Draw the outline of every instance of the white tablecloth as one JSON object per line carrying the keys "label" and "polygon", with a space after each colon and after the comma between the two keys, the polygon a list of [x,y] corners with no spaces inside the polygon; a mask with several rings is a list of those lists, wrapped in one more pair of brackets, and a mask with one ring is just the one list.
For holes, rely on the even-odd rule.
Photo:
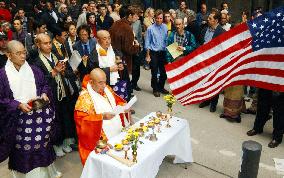
{"label": "white tablecloth", "polygon": [[[186,120],[175,117],[173,117],[170,122],[171,128],[165,128],[166,123],[162,121],[163,126],[161,128],[162,133],[157,133],[158,141],[154,142],[144,139],[146,138],[139,139],[145,143],[143,144],[138,144],[138,155],[137,157],[138,163],[130,167],[127,166],[119,162],[111,157],[107,155],[96,154],[95,151],[91,152],[86,162],[82,173],[81,178],[155,178],[159,170],[159,167],[166,155],[175,155],[174,163],[178,163],[193,162],[191,145],[189,124]],[[126,133],[122,133],[108,141],[113,145],[119,142],[125,137]],[[155,113],[151,113],[136,123],[138,126],[140,122],[148,121],[150,116],[155,116]],[[110,152],[124,158],[124,151],[117,152],[117,151]],[[128,155],[131,159],[131,150],[129,150]],[[152,132],[152,128],[150,131],[145,134],[147,135]]]}

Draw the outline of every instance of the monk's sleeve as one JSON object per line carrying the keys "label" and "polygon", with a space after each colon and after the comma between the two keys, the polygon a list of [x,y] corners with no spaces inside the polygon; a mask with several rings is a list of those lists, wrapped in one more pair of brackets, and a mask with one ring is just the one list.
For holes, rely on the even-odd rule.
{"label": "monk's sleeve", "polygon": [[0,70],[0,163],[8,158],[8,157],[11,152],[9,151],[13,150],[14,146],[14,142],[16,137],[16,129],[17,117],[20,112],[20,110],[16,108],[21,103],[13,99],[13,97],[9,91],[10,91],[9,83],[5,77],[4,70]]}
{"label": "monk's sleeve", "polygon": [[10,94],[7,94],[10,87],[8,82],[5,82],[4,78],[1,75],[0,77],[0,108],[2,109],[3,113],[12,113],[19,114],[19,110],[17,109],[20,104],[20,102],[13,99],[13,96],[7,96]]}
{"label": "monk's sleeve", "polygon": [[96,142],[100,139],[102,127],[102,115],[100,114],[89,114],[85,112],[76,110],[75,109],[74,116],[76,124],[77,133],[79,138],[80,145],[84,147],[85,149],[92,150],[95,148],[96,144]]}

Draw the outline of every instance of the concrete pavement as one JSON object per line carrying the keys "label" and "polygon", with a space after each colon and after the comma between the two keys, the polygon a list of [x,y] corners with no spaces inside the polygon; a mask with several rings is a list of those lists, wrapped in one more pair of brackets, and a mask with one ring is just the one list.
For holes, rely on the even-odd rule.
{"label": "concrete pavement", "polygon": [[[180,111],[176,116],[188,120],[190,125],[192,141],[194,163],[188,165],[188,169],[185,169],[183,164],[175,165],[171,163],[171,158],[166,158],[161,165],[157,178],[212,178],[237,177],[240,166],[241,154],[241,146],[243,141],[250,140],[254,140],[262,144],[263,148],[258,176],[260,178],[282,178],[283,176],[277,174],[274,165],[273,158],[284,158],[284,143],[273,149],[266,147],[271,138],[272,128],[272,121],[270,120],[266,125],[263,134],[252,137],[247,137],[246,132],[253,127],[254,116],[250,115],[242,115],[242,121],[240,124],[236,123],[230,123],[218,117],[222,110],[222,104],[223,98],[221,95],[216,113],[209,113],[209,107],[201,109],[196,105],[184,107],[179,104],[174,105],[174,111]],[[150,71],[146,71],[141,68],[141,77],[138,84],[143,91],[138,92],[134,91],[138,98],[138,102],[133,106],[136,112],[135,119],[141,118],[151,112],[161,110],[166,111],[166,105],[162,97],[157,98],[152,95],[152,91],[150,87]],[[82,168],[77,151],[73,152],[62,158],[57,159],[56,164],[58,168],[63,174],[63,178],[76,178],[80,177]],[[7,161],[0,164],[0,178],[10,178]]]}

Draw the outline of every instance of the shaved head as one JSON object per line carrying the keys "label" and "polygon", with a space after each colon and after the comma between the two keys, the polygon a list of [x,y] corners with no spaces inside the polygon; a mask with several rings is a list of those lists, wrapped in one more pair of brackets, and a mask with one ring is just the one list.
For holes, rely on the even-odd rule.
{"label": "shaved head", "polygon": [[108,31],[104,30],[99,30],[97,33],[97,37],[99,45],[103,48],[106,49],[109,47],[110,47],[111,43],[111,39],[110,34]]}
{"label": "shaved head", "polygon": [[91,86],[93,89],[95,91],[99,93],[104,91],[104,89],[106,86],[106,78],[107,80],[105,72],[101,69],[100,68],[96,68],[94,69],[90,72],[90,82]]}
{"label": "shaved head", "polygon": [[43,41],[44,39],[49,38],[50,40],[50,38],[47,34],[41,33],[37,35],[36,40],[35,38],[36,43]]}
{"label": "shaved head", "polygon": [[41,33],[39,34],[38,34],[35,41],[37,46],[41,53],[43,53],[45,55],[49,55],[51,53],[52,47],[51,41],[50,37],[47,34]]}
{"label": "shaved head", "polygon": [[25,63],[26,60],[26,56],[27,52],[24,46],[21,42],[15,40],[11,40],[13,41],[8,42],[7,47],[7,55],[10,61],[13,63],[17,70],[19,70],[21,66]]}
{"label": "shaved head", "polygon": [[15,48],[16,50],[20,48],[24,48],[24,45],[20,42],[16,40],[11,40],[13,41],[8,42],[7,47],[7,52],[10,52],[8,53],[15,51]]}
{"label": "shaved head", "polygon": [[95,80],[98,81],[98,79],[103,78],[105,77],[106,79],[106,75],[105,72],[101,69],[100,68],[97,68],[93,69],[90,73],[90,78],[91,80]]}
{"label": "shaved head", "polygon": [[105,30],[99,30],[97,33],[97,37],[100,38],[104,37],[105,35],[109,35],[109,32]]}

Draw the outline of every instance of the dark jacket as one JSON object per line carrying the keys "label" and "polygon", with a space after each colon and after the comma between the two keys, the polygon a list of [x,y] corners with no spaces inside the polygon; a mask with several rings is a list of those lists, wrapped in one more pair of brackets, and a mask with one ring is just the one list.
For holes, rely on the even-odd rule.
{"label": "dark jacket", "polygon": [[[68,93],[70,92],[70,95],[75,95],[75,96],[79,94],[79,89],[76,83],[77,79],[77,77],[73,71],[72,67],[70,66],[69,62],[66,62],[66,68],[64,74],[65,81],[70,83],[66,83],[67,85],[68,89],[70,89]],[[63,45],[60,52],[55,46],[53,42],[52,49],[52,53],[56,56],[59,61],[62,60],[64,60],[66,58],[70,59],[70,58],[72,54],[70,48],[70,47],[67,41],[65,41],[65,49]],[[64,53],[62,53],[62,51],[67,51]],[[68,86],[69,84],[72,86]],[[72,87],[72,89],[69,88]],[[65,54],[66,53],[68,54]],[[61,55],[62,54],[64,55]]]}
{"label": "dark jacket", "polygon": [[69,6],[68,11],[74,21],[78,21],[77,20],[80,14],[81,7],[77,4],[75,6],[71,5]]}
{"label": "dark jacket", "polygon": [[131,26],[130,22],[126,21],[128,20],[124,18],[123,19],[116,21],[112,26],[109,31],[111,37],[112,47],[116,50],[121,51],[122,55],[123,55],[123,59],[126,63],[127,64],[128,72],[131,72],[132,70],[132,55],[139,53],[140,47],[133,44],[135,38],[134,37],[133,30]]}
{"label": "dark jacket", "polygon": [[[213,39],[225,32],[225,30],[219,25],[218,25],[215,30],[212,38]],[[204,39],[206,32],[209,27],[208,27],[204,29],[203,29],[201,33],[201,44],[204,44],[205,40]]]}
{"label": "dark jacket", "polygon": [[200,45],[202,40],[201,39],[201,29],[199,25],[198,25],[196,20],[194,20],[185,27],[185,30],[190,32],[194,35],[195,39],[198,44],[199,45]]}
{"label": "dark jacket", "polygon": [[48,11],[43,11],[45,12],[42,12],[41,16],[41,20],[47,25],[47,29],[51,32],[53,33],[53,31],[54,33],[58,25],[57,24],[55,20],[50,14]]}
{"label": "dark jacket", "polygon": [[0,54],[0,69],[4,67],[6,64],[8,58],[7,57],[5,54]]}
{"label": "dark jacket", "polygon": [[100,17],[101,16],[97,16],[97,20],[96,18],[97,24],[97,31],[100,30],[109,30],[112,25],[114,22],[113,18],[108,15],[110,14],[107,14],[104,18],[103,22]]}
{"label": "dark jacket", "polygon": [[[92,69],[93,69],[99,66],[97,65],[96,65],[94,61],[93,56],[89,55],[89,61],[88,59],[86,67],[83,63],[83,61],[79,64],[78,69],[78,71],[80,75],[80,80],[82,81],[85,75],[90,73]],[[81,56],[82,58],[84,54],[82,43],[80,40],[74,44],[73,49],[78,51]],[[90,38],[89,41],[90,49],[90,54],[95,49],[96,44],[96,40],[94,38]]]}

